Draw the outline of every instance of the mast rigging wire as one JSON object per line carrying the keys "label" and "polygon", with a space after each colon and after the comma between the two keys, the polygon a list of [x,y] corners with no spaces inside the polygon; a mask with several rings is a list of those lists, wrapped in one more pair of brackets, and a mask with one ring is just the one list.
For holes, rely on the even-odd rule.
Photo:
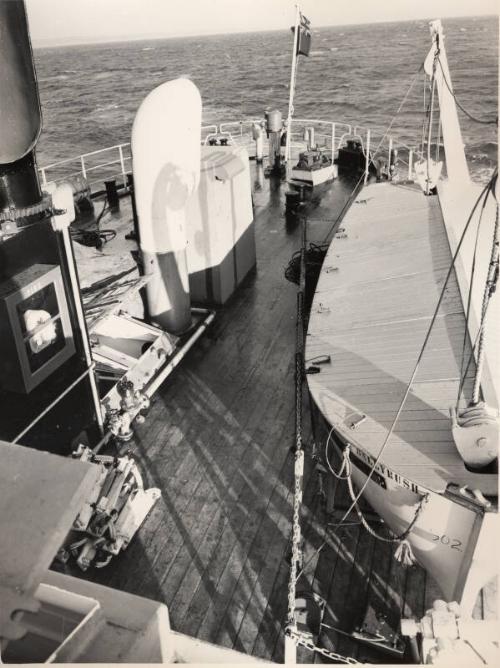
{"label": "mast rigging wire", "polygon": [[455,103],[464,114],[469,117],[470,120],[479,124],[488,125],[497,125],[497,120],[492,120],[480,119],[474,116],[468,111],[464,108],[457,98],[450,85],[445,74],[439,55],[437,55],[437,62],[439,63],[444,81],[450,93],[454,99]]}
{"label": "mast rigging wire", "polygon": [[[479,401],[480,384],[485,353],[484,348],[485,325],[488,308],[491,297],[495,290],[498,278],[499,260],[499,218],[500,214],[498,200],[496,206],[496,214],[493,235],[493,241],[491,250],[487,276],[483,294],[477,353],[476,371],[472,395],[471,404],[476,405]],[[491,183],[495,182],[495,176],[492,177]]]}
{"label": "mast rigging wire", "polygon": [[[476,233],[472,263],[471,268],[471,276],[467,301],[466,318],[464,330],[464,334],[462,347],[460,380],[457,394],[456,409],[458,411],[460,397],[471,362],[474,356],[475,349],[478,341],[480,329],[479,328],[467,362],[464,370],[465,354],[472,299],[472,294],[475,276],[476,264],[479,236],[483,214],[488,200],[489,195],[493,192],[493,184],[490,180],[490,186],[484,199],[479,218]],[[481,323],[483,318],[481,315]]]}

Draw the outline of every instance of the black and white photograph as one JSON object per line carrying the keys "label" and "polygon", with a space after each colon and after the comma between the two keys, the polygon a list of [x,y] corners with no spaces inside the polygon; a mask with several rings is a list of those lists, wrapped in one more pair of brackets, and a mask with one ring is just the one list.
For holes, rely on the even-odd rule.
{"label": "black and white photograph", "polygon": [[500,664],[498,462],[500,442],[500,183],[498,179],[499,11],[495,0],[0,0],[0,664],[332,664],[482,666]]}

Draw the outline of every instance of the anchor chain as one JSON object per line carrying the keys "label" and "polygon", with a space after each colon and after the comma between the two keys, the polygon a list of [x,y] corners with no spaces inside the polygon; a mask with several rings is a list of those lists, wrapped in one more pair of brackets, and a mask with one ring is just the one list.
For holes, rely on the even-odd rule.
{"label": "anchor chain", "polygon": [[295,617],[297,572],[298,565],[301,561],[301,539],[300,512],[302,500],[302,488],[304,469],[304,454],[302,438],[302,407],[304,371],[304,309],[305,275],[306,222],[303,218],[302,245],[300,259],[300,273],[299,288],[297,294],[297,308],[295,370],[295,429],[294,450],[295,454],[294,467],[294,490],[292,536],[292,549],[289,581],[288,586],[288,610],[285,634],[293,640],[295,644],[322,655],[334,661],[350,664],[358,664],[358,661],[315,645],[311,640],[303,637],[297,630]]}
{"label": "anchor chain", "polygon": [[304,369],[304,358],[303,354],[304,344],[304,329],[303,306],[305,283],[305,221],[303,221],[303,241],[301,250],[300,275],[299,289],[297,295],[297,330],[295,364],[295,447],[294,480],[293,520],[292,529],[292,549],[289,584],[288,589],[288,604],[287,629],[295,628],[295,610],[297,567],[301,559],[300,545],[301,541],[300,512],[302,500],[302,483],[304,467],[304,452],[302,446],[302,388]]}
{"label": "anchor chain", "polygon": [[310,640],[293,631],[287,630],[287,634],[293,639],[296,644],[316,653],[323,655],[325,657],[335,661],[347,664],[358,664],[362,663],[355,659],[340,654],[316,645]]}

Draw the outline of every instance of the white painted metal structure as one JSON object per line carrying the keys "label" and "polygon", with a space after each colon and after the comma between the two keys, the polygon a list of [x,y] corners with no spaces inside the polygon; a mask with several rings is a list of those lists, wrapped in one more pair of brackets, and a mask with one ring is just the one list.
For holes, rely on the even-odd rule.
{"label": "white painted metal structure", "polygon": [[[150,319],[172,334],[180,334],[190,326],[191,320],[186,249],[187,242],[186,223],[186,209],[189,199],[198,187],[200,172],[201,100],[198,88],[188,79],[179,79],[161,85],[152,91],[142,103],[137,113],[132,130],[132,149],[134,164],[135,192],[140,234],[140,244],[143,255],[145,273],[155,275],[146,287]],[[177,128],[173,134],[171,128]]]}

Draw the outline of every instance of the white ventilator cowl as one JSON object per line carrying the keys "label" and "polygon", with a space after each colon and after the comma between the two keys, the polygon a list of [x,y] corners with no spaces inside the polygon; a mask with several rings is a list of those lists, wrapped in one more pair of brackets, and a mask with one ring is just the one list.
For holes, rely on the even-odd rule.
{"label": "white ventilator cowl", "polygon": [[201,97],[195,85],[187,79],[179,79],[162,84],[155,89],[144,99],[135,117],[132,132],[132,147],[135,193],[138,217],[140,242],[146,274],[154,274],[147,287],[147,297],[150,319],[171,333],[178,334],[186,330],[191,323],[187,265],[186,258],[186,208],[189,199],[197,189],[200,177],[201,109]]}

